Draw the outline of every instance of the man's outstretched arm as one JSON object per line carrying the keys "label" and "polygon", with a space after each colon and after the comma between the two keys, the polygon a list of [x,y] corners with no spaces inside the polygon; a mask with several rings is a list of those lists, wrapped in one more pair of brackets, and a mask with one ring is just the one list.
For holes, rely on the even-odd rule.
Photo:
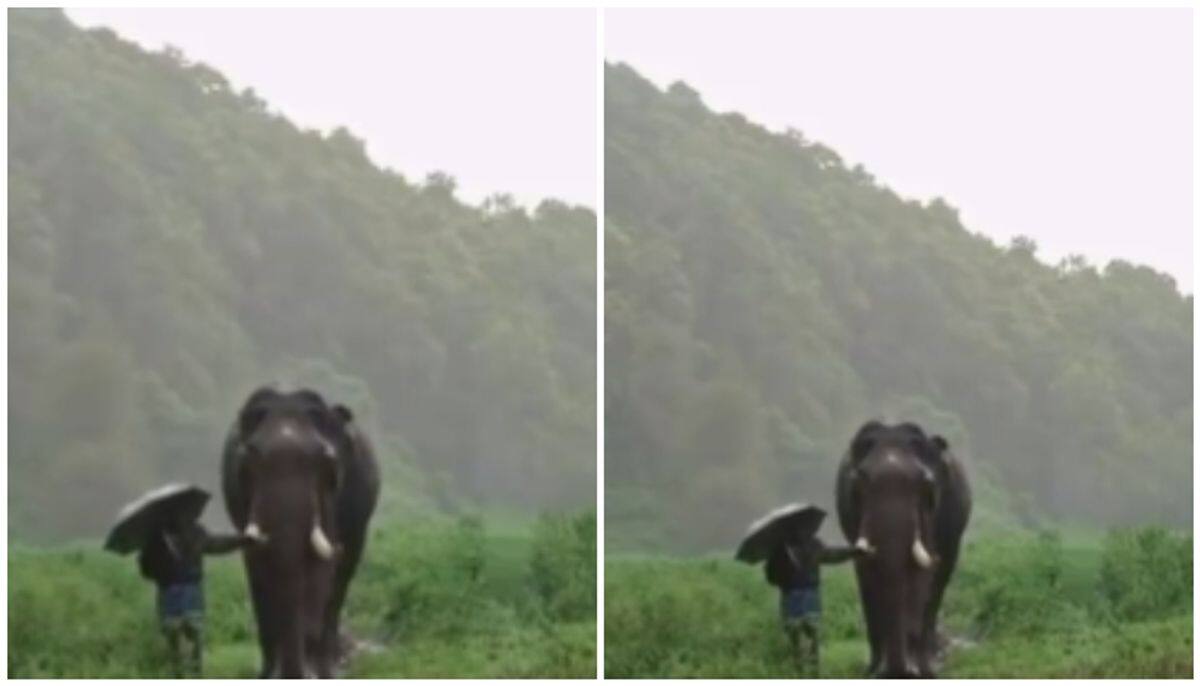
{"label": "man's outstretched arm", "polygon": [[241,548],[252,542],[254,540],[242,534],[218,535],[206,534],[202,548],[203,554],[224,554],[232,552]]}
{"label": "man's outstretched arm", "polygon": [[865,553],[861,550],[852,546],[823,546],[818,556],[819,562],[823,564],[838,564],[859,556]]}

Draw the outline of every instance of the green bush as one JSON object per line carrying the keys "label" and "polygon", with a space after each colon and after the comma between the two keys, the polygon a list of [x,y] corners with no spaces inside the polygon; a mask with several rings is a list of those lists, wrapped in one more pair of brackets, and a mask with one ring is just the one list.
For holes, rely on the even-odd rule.
{"label": "green bush", "polygon": [[1089,609],[1094,603],[1092,597],[1094,584],[1079,584],[1070,572],[1062,538],[1057,532],[1045,531],[1034,535],[987,539],[969,544],[962,553],[958,570],[947,592],[945,617],[960,630],[975,638],[993,638],[999,636],[1070,630],[1085,623]]}
{"label": "green bush", "polygon": [[1175,615],[1192,607],[1193,578],[1192,535],[1181,535],[1160,527],[1137,528],[1111,531],[1104,541],[1101,569],[1101,589],[1114,615],[1121,620],[1136,620],[1155,619]]}
{"label": "green bush", "polygon": [[531,574],[534,587],[542,600],[549,616],[557,620],[580,621],[595,617],[596,605],[596,517],[594,509],[574,516],[545,514],[540,518],[535,528],[531,556]]}
{"label": "green bush", "polygon": [[[955,645],[940,673],[956,677],[1182,677],[1192,673],[1191,538],[1153,530],[1102,535],[1083,532],[1012,533],[974,538],[965,545],[941,611],[941,629]],[[605,671],[610,677],[737,677],[784,678],[796,676],[778,620],[776,591],[764,582],[761,568],[751,568],[728,559],[625,556],[606,560]],[[852,567],[846,564],[823,571],[822,677],[857,677],[864,672],[868,649]],[[1128,609],[1116,620],[1109,606]],[[1147,605],[1146,594],[1158,604]]]}
{"label": "green bush", "polygon": [[504,603],[496,602],[482,592],[488,563],[482,522],[478,517],[464,516],[451,523],[418,520],[410,525],[397,524],[377,532],[370,544],[370,555],[354,584],[366,591],[358,596],[365,601],[354,608],[360,615],[370,618],[385,639],[401,642],[417,635],[449,639],[498,622],[511,621],[511,611]]}
{"label": "green bush", "polygon": [[[35,678],[70,676],[108,678],[132,676],[169,677],[167,656],[155,615],[155,592],[153,586],[139,577],[135,561],[80,547],[45,551],[19,546],[9,546],[9,676]],[[237,641],[254,642],[239,561],[233,560],[210,561],[206,597],[208,607],[207,638],[210,646]],[[253,676],[257,659],[257,649],[251,661],[229,676]],[[228,593],[236,587],[240,594]]]}
{"label": "green bush", "polygon": [[[584,556],[557,555],[575,561],[566,582],[550,597],[564,609],[552,614],[540,592],[535,550],[568,551],[583,547],[583,541],[548,536],[545,521],[563,521],[576,536],[594,535],[594,514],[575,517],[545,517],[542,523],[476,516],[385,520],[374,525],[365,557],[348,595],[344,623],[368,647],[351,662],[349,677],[589,677],[595,675],[595,616],[572,608],[586,573],[579,569]],[[138,576],[135,561],[88,548],[42,550],[13,544],[9,549],[9,673],[10,677],[167,677],[168,656],[155,619],[154,588]],[[210,559],[206,564],[206,676],[250,678],[258,671],[259,653],[241,561],[235,556]],[[594,551],[588,561],[592,568],[594,609]]]}
{"label": "green bush", "polygon": [[[794,676],[779,618],[777,590],[766,584],[761,568],[747,566],[729,559],[670,559],[646,557],[626,557],[606,562],[605,597],[606,674],[615,677],[740,677],[781,678]],[[825,570],[823,590],[824,613],[822,631],[827,640],[842,640],[861,636],[860,617],[852,571],[845,566]]]}

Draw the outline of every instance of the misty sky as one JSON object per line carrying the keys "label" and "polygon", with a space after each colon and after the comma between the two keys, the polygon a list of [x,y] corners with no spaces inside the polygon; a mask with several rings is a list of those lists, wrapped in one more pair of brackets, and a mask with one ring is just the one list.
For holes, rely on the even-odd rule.
{"label": "misty sky", "polygon": [[1190,10],[797,10],[607,10],[605,18],[606,59],[627,62],[662,87],[684,79],[717,111],[736,110],[776,131],[790,126],[836,150],[849,164],[862,163],[877,179],[907,197],[943,197],[960,211],[965,226],[1005,242],[1017,233],[1032,236],[1049,262],[1076,252],[1099,264],[1117,256],[1145,263],[1174,275],[1184,291],[1192,291],[1192,22]]}
{"label": "misty sky", "polygon": [[457,178],[460,198],[475,203],[496,192],[508,192],[525,205],[549,196],[595,207],[596,163],[596,19],[594,10],[219,10],[68,10],[68,16],[85,27],[104,25],[154,51],[167,43],[222,72],[239,89],[250,86],[272,107],[302,127],[326,130],[342,124],[364,141],[374,162],[396,169],[411,180],[420,182],[429,171],[442,170]]}

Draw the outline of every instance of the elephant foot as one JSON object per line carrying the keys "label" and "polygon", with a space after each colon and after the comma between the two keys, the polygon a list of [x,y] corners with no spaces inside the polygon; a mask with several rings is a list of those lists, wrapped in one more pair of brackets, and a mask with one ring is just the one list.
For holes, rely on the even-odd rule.
{"label": "elephant foot", "polygon": [[871,678],[875,676],[879,670],[880,665],[880,661],[878,657],[872,656],[864,673],[864,677]]}
{"label": "elephant foot", "polygon": [[355,653],[357,642],[353,636],[347,631],[344,630],[339,632],[335,640],[335,659],[339,665],[343,665],[348,662],[351,656]]}
{"label": "elephant foot", "polygon": [[874,679],[907,679],[930,678],[919,675],[915,669],[910,669],[895,673],[886,673],[881,671],[871,674],[870,677]]}
{"label": "elephant foot", "polygon": [[929,679],[936,678],[935,672],[931,664],[927,661],[922,661],[918,666],[916,678]]}
{"label": "elephant foot", "polygon": [[932,674],[924,674],[919,666],[911,661],[907,661],[903,666],[894,666],[890,669],[887,665],[882,664],[869,672],[868,677],[873,678],[901,679],[910,678],[932,678]]}

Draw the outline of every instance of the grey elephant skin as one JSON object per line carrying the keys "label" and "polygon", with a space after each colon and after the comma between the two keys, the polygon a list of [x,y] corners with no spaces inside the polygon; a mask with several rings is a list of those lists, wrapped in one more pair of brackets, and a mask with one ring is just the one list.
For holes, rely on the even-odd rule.
{"label": "grey elephant skin", "polygon": [[258,542],[246,548],[243,555],[258,631],[264,677],[332,677],[339,658],[339,619],[346,592],[363,553],[369,522],[378,498],[380,483],[379,469],[371,447],[347,407],[327,403],[321,395],[308,389],[287,393],[264,387],[250,394],[229,431],[222,457],[222,489],[228,513],[237,529]]}
{"label": "grey elephant skin", "polygon": [[957,563],[961,539],[971,515],[971,493],[962,463],[952,455],[944,437],[927,435],[919,425],[907,423],[891,426],[872,421],[859,428],[837,470],[836,501],[839,523],[846,539],[865,552],[855,560],[855,570],[870,646],[869,675],[884,677],[933,677],[937,649],[937,619],[943,595]]}

